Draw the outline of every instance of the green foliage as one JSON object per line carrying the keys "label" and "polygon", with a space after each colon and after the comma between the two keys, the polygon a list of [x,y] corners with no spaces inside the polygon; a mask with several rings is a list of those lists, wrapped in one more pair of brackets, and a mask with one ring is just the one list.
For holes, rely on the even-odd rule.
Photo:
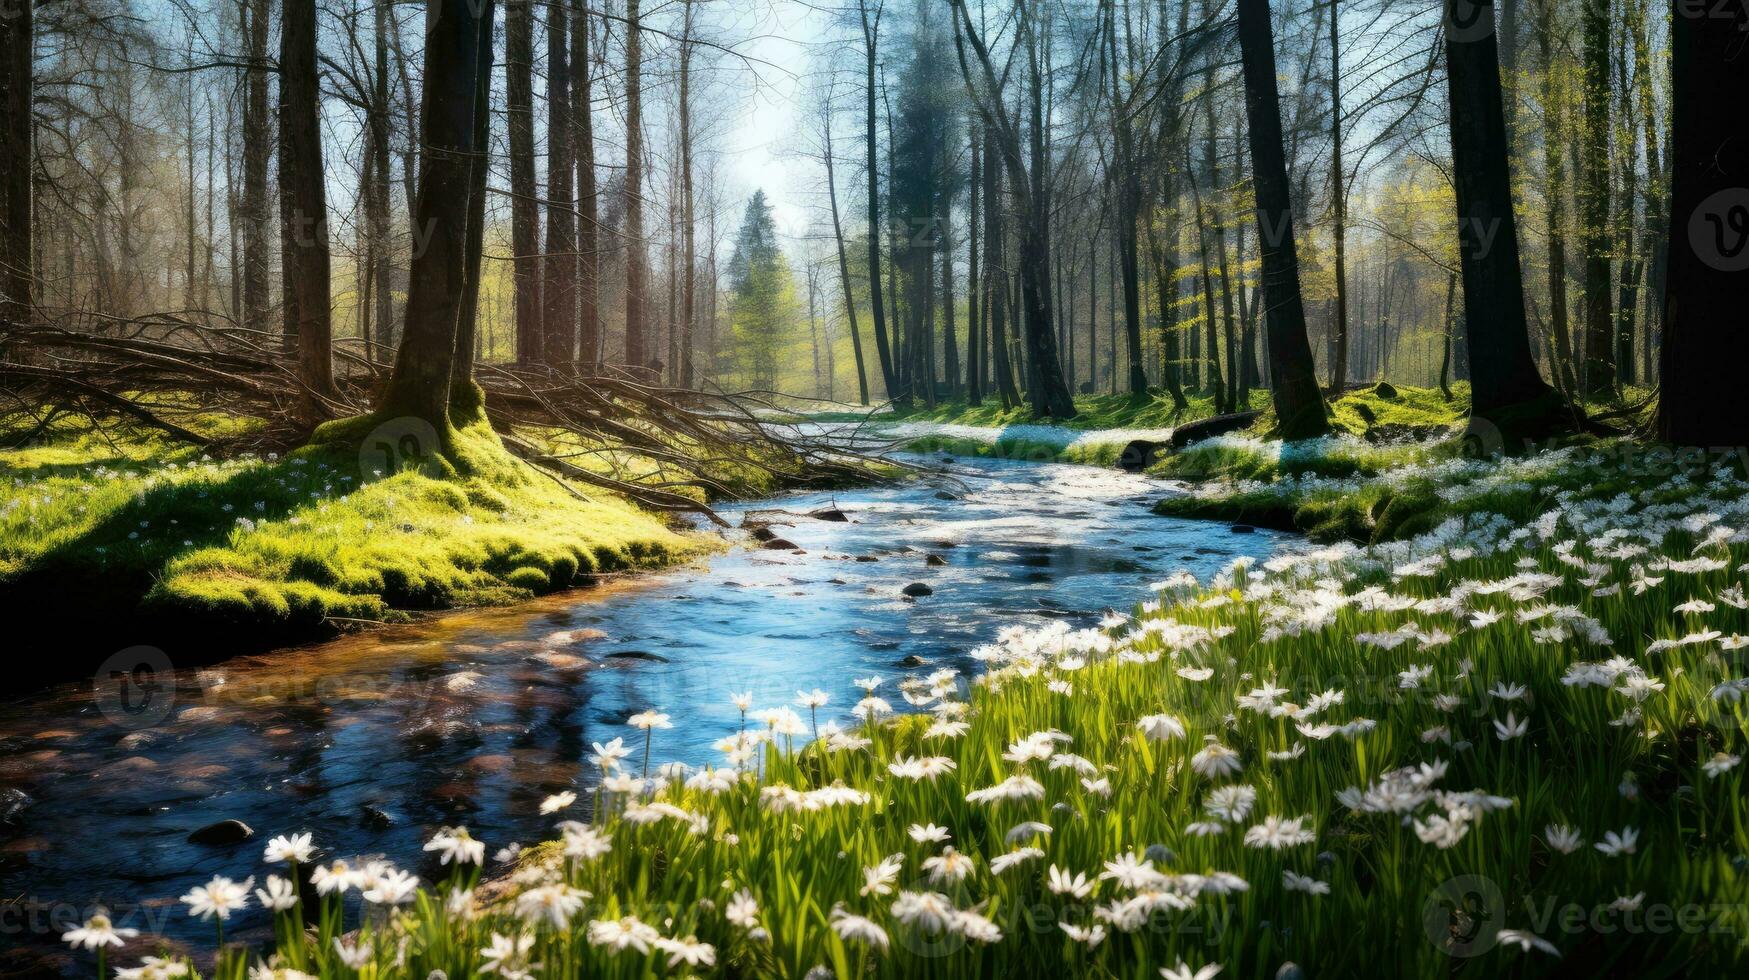
{"label": "green foliage", "polygon": [[740,372],[752,389],[774,390],[779,375],[781,355],[796,326],[798,307],[789,263],[777,243],[771,209],[761,189],[749,200],[730,264],[730,278],[733,289],[730,306],[731,332],[736,344],[735,356]]}

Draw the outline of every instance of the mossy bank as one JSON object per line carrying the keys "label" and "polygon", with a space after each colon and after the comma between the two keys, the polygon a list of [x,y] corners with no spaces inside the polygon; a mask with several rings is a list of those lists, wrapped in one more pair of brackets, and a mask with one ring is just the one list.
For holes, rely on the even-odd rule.
{"label": "mossy bank", "polygon": [[326,637],[351,625],[395,621],[416,611],[504,603],[588,582],[598,574],[655,567],[699,554],[709,543],[608,494],[570,487],[510,456],[484,420],[456,426],[444,454],[425,451],[432,438],[417,425],[366,417],[326,424],[305,447],[288,454],[219,459],[141,431],[106,431],[72,424],[54,427],[27,447],[0,453],[0,606],[30,633],[57,639],[23,642],[27,672],[43,676],[78,674],[113,651],[138,644],[159,647],[180,664]]}

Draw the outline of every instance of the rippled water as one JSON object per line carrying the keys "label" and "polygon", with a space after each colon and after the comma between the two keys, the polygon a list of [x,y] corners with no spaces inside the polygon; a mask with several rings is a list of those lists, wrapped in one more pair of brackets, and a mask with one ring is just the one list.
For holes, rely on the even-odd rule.
{"label": "rippled water", "polygon": [[[490,845],[540,839],[551,822],[536,812],[545,794],[586,784],[591,741],[635,734],[622,723],[631,712],[653,707],[672,714],[675,728],[658,732],[653,759],[712,762],[710,743],[739,726],[730,691],[752,691],[757,706],[779,705],[818,685],[834,695],[819,720],[839,719],[856,698],[852,676],[901,677],[907,663],[972,668],[965,654],[1007,624],[1065,619],[1080,627],[1142,598],[1147,584],[1181,568],[1206,579],[1237,555],[1263,556],[1282,544],[1282,535],[1154,516],[1147,506],[1173,489],[1145,478],[1081,467],[989,460],[935,461],[947,469],[916,485],[778,498],[748,511],[800,551],[750,548],[719,555],[708,563],[500,610],[462,613],[310,647],[235,660],[146,688],[108,689],[101,708],[89,685],[60,687],[0,706],[0,949],[0,971],[41,966],[63,926],[100,901],[131,926],[175,940],[210,941],[209,928],[186,917],[173,899],[214,874],[260,874],[260,843],[275,833],[310,830],[326,855],[384,854],[414,867],[422,840],[441,824],[465,823]],[[243,820],[256,838],[231,846],[189,843],[190,832],[226,818]],[[265,928],[266,917],[244,912],[228,932],[242,939]],[[799,517],[829,507],[843,511],[848,523]],[[912,600],[902,592],[914,582],[934,592]]]}

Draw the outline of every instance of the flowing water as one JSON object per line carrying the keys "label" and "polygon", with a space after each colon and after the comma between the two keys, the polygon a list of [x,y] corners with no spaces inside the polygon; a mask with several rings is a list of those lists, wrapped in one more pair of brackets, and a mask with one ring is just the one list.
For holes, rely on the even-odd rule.
{"label": "flowing water", "polygon": [[[714,762],[711,743],[740,725],[729,693],[751,690],[756,707],[788,703],[798,690],[825,689],[833,698],[818,720],[840,720],[858,697],[850,679],[977,666],[965,655],[1003,626],[1063,620],[1082,627],[1144,598],[1147,585],[1180,568],[1206,579],[1237,555],[1267,556],[1285,536],[1152,515],[1147,506],[1174,488],[1143,477],[1065,465],[964,459],[925,461],[938,472],[910,485],[778,498],[727,516],[765,522],[797,549],[742,548],[703,563],[499,610],[460,613],[195,670],[57,687],[0,706],[0,971],[54,967],[58,932],[101,902],[122,924],[175,941],[211,942],[210,926],[190,919],[174,899],[214,875],[265,874],[260,845],[272,834],[311,830],[325,857],[381,854],[428,875],[419,845],[438,826],[462,823],[490,845],[543,839],[553,819],[538,815],[539,801],[552,792],[589,785],[591,742],[638,735],[624,719],[648,707],[668,712],[675,727],[656,732],[653,761]],[[227,818],[242,820],[256,835],[240,844],[193,844],[190,833]],[[234,917],[227,934],[246,939],[265,928],[266,917],[252,909]],[[835,508],[846,522],[802,517]],[[912,599],[903,590],[916,582],[934,591]]]}

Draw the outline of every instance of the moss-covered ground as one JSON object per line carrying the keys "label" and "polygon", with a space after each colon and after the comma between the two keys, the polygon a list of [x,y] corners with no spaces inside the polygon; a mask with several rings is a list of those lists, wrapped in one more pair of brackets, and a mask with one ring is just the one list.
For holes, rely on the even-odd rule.
{"label": "moss-covered ground", "polygon": [[[570,487],[510,456],[483,420],[456,427],[447,456],[417,452],[421,437],[367,417],[334,422],[318,430],[308,445],[283,456],[218,457],[140,429],[102,429],[68,419],[23,447],[0,452],[0,606],[15,614],[83,623],[94,645],[158,637],[164,624],[175,623],[177,632],[248,647],[319,637],[346,623],[402,619],[408,611],[506,602],[585,582],[594,574],[655,566],[697,553],[704,544],[608,493]],[[230,423],[204,419],[215,431]]]}

